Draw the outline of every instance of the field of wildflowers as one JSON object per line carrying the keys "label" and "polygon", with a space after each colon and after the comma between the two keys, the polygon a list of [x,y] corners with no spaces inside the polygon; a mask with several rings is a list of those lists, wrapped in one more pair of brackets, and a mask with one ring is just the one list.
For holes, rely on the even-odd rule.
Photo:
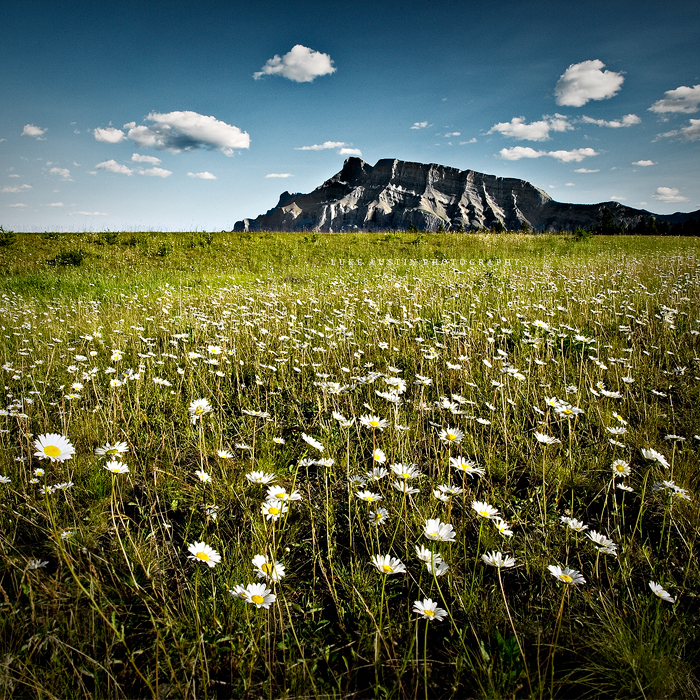
{"label": "field of wildflowers", "polygon": [[700,698],[697,547],[700,432],[700,244],[694,239],[496,235],[112,234],[21,234],[0,252],[0,363],[5,396],[0,413],[0,694],[5,698]]}

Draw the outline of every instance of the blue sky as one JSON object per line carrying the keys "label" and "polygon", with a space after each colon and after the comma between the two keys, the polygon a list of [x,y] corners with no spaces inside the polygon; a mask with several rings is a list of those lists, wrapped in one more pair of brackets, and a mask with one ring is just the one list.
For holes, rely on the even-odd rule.
{"label": "blue sky", "polygon": [[435,163],[530,181],[560,201],[586,203],[613,200],[659,213],[700,209],[700,2],[683,0],[672,3],[508,1],[503,2],[353,2],[239,3],[208,0],[132,1],[109,4],[83,1],[6,0],[0,25],[0,225],[19,231],[64,230],[230,230],[238,219],[257,216],[276,204],[281,191],[308,192],[341,169],[347,155],[358,155],[373,165],[380,157]]}

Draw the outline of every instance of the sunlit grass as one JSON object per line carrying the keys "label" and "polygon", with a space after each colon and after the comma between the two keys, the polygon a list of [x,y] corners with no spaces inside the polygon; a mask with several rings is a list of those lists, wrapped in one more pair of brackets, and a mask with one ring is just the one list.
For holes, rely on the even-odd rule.
{"label": "sunlit grass", "polygon": [[[698,363],[700,264],[697,240],[623,237],[577,241],[567,236],[392,234],[22,234],[0,253],[0,349],[5,397],[0,423],[0,556],[0,685],[4,697],[616,697],[698,697],[697,568],[696,556],[700,375]],[[69,458],[36,458],[35,439],[48,433],[66,437],[76,452]],[[116,454],[94,454],[108,443]],[[661,585],[666,601],[648,583]]]}

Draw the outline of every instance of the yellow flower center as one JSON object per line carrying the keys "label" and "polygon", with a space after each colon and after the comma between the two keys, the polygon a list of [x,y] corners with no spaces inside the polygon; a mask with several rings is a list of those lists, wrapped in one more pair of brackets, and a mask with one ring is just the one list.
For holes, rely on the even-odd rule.
{"label": "yellow flower center", "polygon": [[485,517],[490,517],[490,515],[489,511],[485,510],[481,510],[477,512],[482,516]]}
{"label": "yellow flower center", "polygon": [[561,580],[567,583],[569,583],[573,582],[573,578],[571,576],[562,573],[560,576]]}
{"label": "yellow flower center", "polygon": [[269,509],[269,513],[272,515],[277,515],[280,513],[280,509],[274,506],[271,506]]}
{"label": "yellow flower center", "polygon": [[382,569],[384,573],[391,573],[393,572],[393,568],[390,566],[385,564],[385,565],[382,566]]}
{"label": "yellow flower center", "polygon": [[48,445],[44,447],[44,454],[50,457],[56,457],[60,456],[61,452],[60,448],[54,445]]}
{"label": "yellow flower center", "polygon": [[263,596],[257,595],[258,594],[251,596],[251,601],[257,605],[260,605],[265,602]]}
{"label": "yellow flower center", "polygon": [[195,413],[197,415],[201,415],[204,411],[203,407],[202,406],[198,406],[197,408],[196,406]]}
{"label": "yellow flower center", "polygon": [[427,617],[433,617],[435,616],[435,612],[432,610],[426,609],[425,608],[424,613]]}
{"label": "yellow flower center", "polygon": [[448,440],[453,440],[457,438],[456,434],[452,433],[447,433],[446,437],[447,437]]}
{"label": "yellow flower center", "polygon": [[272,564],[268,563],[263,563],[260,568],[263,572],[269,575],[273,573],[274,568]]}
{"label": "yellow flower center", "polygon": [[434,531],[430,533],[427,533],[432,537],[438,537],[438,534],[440,534],[436,531]]}
{"label": "yellow flower center", "polygon": [[366,499],[369,502],[371,502],[375,499],[371,496],[367,496]]}
{"label": "yellow flower center", "polygon": [[204,561],[209,561],[210,559],[209,555],[205,552],[203,551],[199,551],[201,552],[197,552],[195,556],[200,559]]}
{"label": "yellow flower center", "polygon": [[370,422],[369,420],[370,426],[375,427],[377,427],[379,424],[379,422],[375,420],[371,420]]}

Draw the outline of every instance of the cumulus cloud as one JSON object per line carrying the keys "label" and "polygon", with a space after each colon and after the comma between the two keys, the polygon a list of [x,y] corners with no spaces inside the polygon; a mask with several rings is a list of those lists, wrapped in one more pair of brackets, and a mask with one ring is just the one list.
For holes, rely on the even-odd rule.
{"label": "cumulus cloud", "polygon": [[16,203],[14,204],[10,204],[7,206],[14,208],[25,208],[29,205],[22,203]]}
{"label": "cumulus cloud", "polygon": [[106,216],[109,214],[101,212],[75,211],[77,212],[70,212],[69,215],[71,216],[75,215],[90,216]]}
{"label": "cumulus cloud", "polygon": [[509,122],[503,122],[495,124],[486,134],[499,133],[505,136],[521,140],[541,141],[548,140],[550,131],[562,132],[573,128],[568,122],[565,116],[557,114],[552,117],[546,116],[541,120],[528,124],[524,117],[515,117]]}
{"label": "cumulus cloud", "polygon": [[61,202],[54,202],[46,205],[44,206],[53,207],[62,207],[65,205]]}
{"label": "cumulus cloud", "polygon": [[194,178],[202,179],[213,180],[217,179],[215,175],[207,171],[197,173],[191,172],[187,172],[187,176]]}
{"label": "cumulus cloud", "polygon": [[615,128],[628,127],[641,123],[641,119],[637,116],[633,114],[624,115],[620,120],[613,120],[609,121],[601,119],[595,119],[585,116],[581,118],[582,122],[590,124],[594,124],[603,127]]}
{"label": "cumulus cloud", "polygon": [[166,178],[172,175],[172,171],[158,167],[154,167],[147,169],[139,169],[138,174],[146,176]]}
{"label": "cumulus cloud", "polygon": [[678,189],[666,187],[658,187],[655,194],[651,195],[653,199],[663,202],[687,202],[689,199],[680,194]]}
{"label": "cumulus cloud", "polygon": [[413,124],[414,125],[409,128],[416,130],[425,128],[429,125],[427,121],[422,121],[424,122],[417,122]]}
{"label": "cumulus cloud", "polygon": [[126,139],[126,135],[119,129],[112,127],[108,127],[106,128],[94,128],[93,133],[94,137],[97,141],[109,143],[118,143]]}
{"label": "cumulus cloud", "polygon": [[315,144],[310,146],[296,147],[295,150],[310,151],[317,151],[333,149],[337,149],[337,152],[341,155],[362,157],[361,149],[351,148],[351,144],[342,142],[327,141],[321,144]]}
{"label": "cumulus cloud", "polygon": [[42,140],[43,135],[46,133],[47,129],[44,129],[31,124],[28,124],[23,127],[22,136],[30,136]]}
{"label": "cumulus cloud", "polygon": [[448,138],[456,136],[461,136],[461,132],[452,132],[444,135],[444,137]]}
{"label": "cumulus cloud", "polygon": [[115,160],[111,159],[110,160],[99,163],[94,167],[98,169],[103,170],[115,173],[128,175],[132,175],[134,170],[125,165],[117,163]]}
{"label": "cumulus cloud", "polygon": [[650,160],[640,160],[632,163],[633,166],[647,167],[652,166],[656,164],[654,161]]}
{"label": "cumulus cloud", "polygon": [[52,167],[49,171],[50,174],[61,176],[60,177],[65,180],[71,180],[70,170],[66,168]]}
{"label": "cumulus cloud", "polygon": [[459,145],[466,145],[477,142],[477,138],[473,137],[468,141],[463,141],[459,142]]}
{"label": "cumulus cloud", "polygon": [[264,176],[267,178],[285,178],[290,177],[293,175],[290,173],[271,173]]}
{"label": "cumulus cloud", "polygon": [[312,82],[316,77],[334,73],[336,69],[329,55],[311,49],[302,45],[295,45],[288,53],[281,57],[277,55],[267,61],[260,71],[253,74],[254,79],[258,80],[266,75],[279,75],[295,82]]}
{"label": "cumulus cloud", "polygon": [[250,136],[237,127],[216,119],[212,116],[205,116],[192,111],[175,111],[167,113],[150,113],[146,119],[155,123],[149,126],[131,124],[124,126],[129,129],[127,136],[140,146],[175,152],[200,148],[217,148],[228,156],[233,155],[234,149],[250,148]]}
{"label": "cumulus cloud", "polygon": [[675,130],[660,134],[659,137],[677,137],[682,139],[691,141],[700,140],[700,119],[690,119],[690,124],[689,125],[678,130]]}
{"label": "cumulus cloud", "polygon": [[591,100],[600,100],[612,98],[620,89],[624,80],[623,74],[604,70],[605,64],[597,59],[571,64],[558,80],[554,91],[557,105],[579,107]]}
{"label": "cumulus cloud", "polygon": [[696,85],[692,87],[681,86],[672,90],[666,91],[664,98],[655,102],[649,109],[649,111],[660,113],[667,113],[671,112],[682,113],[693,113],[700,109],[700,85]]}
{"label": "cumulus cloud", "polygon": [[545,156],[552,157],[562,162],[579,162],[586,158],[600,154],[592,148],[581,148],[568,151],[564,150],[546,151],[540,150],[536,150],[530,147],[517,146],[509,149],[503,148],[499,153],[499,157],[506,160],[514,161],[526,158],[539,158]]}
{"label": "cumulus cloud", "polygon": [[32,189],[32,185],[24,184],[19,186],[6,186],[1,189],[0,188],[0,192],[5,193],[17,193],[31,189]]}
{"label": "cumulus cloud", "polygon": [[134,153],[131,158],[132,162],[143,162],[148,163],[154,165],[158,165],[162,162],[159,158],[152,156],[141,155],[136,153]]}
{"label": "cumulus cloud", "polygon": [[306,146],[295,148],[295,150],[311,150],[316,151],[329,149],[340,148],[349,145],[343,142],[337,142],[327,141],[322,144],[317,144],[309,146]]}
{"label": "cumulus cloud", "polygon": [[595,173],[601,171],[598,169],[593,169],[579,168],[574,171],[574,172],[581,173]]}

